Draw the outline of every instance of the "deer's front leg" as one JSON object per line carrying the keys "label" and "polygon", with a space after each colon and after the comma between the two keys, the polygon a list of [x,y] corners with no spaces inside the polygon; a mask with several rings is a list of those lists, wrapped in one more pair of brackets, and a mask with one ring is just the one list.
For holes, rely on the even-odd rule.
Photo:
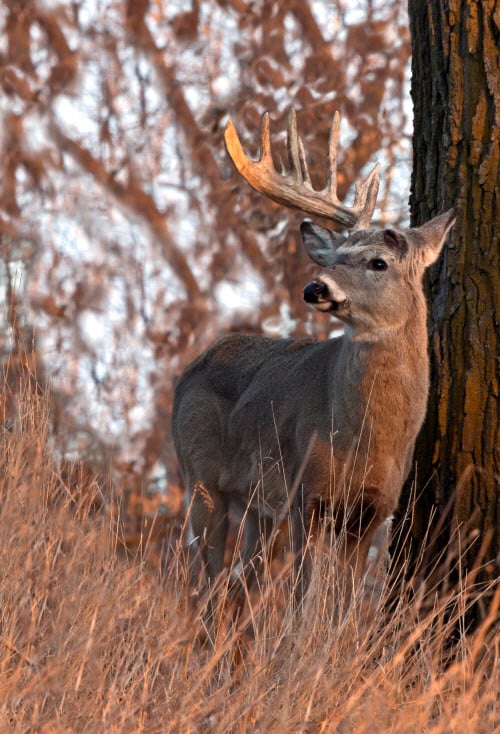
{"label": "deer's front leg", "polygon": [[291,535],[291,549],[295,559],[294,566],[294,572],[292,580],[292,586],[295,605],[296,609],[300,609],[303,604],[305,596],[310,584],[312,573],[313,555],[311,546],[315,523],[315,519],[311,519],[308,509],[306,506],[303,492],[299,492],[292,512]]}
{"label": "deer's front leg", "polygon": [[376,488],[370,487],[365,487],[358,494],[354,501],[349,503],[348,509],[342,507],[337,511],[335,524],[337,537],[339,578],[341,589],[345,593],[346,601],[350,599],[353,593],[359,588],[364,576],[369,551],[375,532],[391,513],[392,509],[387,503],[382,492]]}

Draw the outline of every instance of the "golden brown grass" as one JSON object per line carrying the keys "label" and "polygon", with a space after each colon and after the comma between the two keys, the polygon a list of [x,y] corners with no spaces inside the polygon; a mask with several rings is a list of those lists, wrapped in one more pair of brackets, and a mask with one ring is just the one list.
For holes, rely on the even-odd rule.
{"label": "golden brown grass", "polygon": [[61,475],[50,450],[46,397],[32,389],[32,382],[21,374],[16,402],[16,421],[0,430],[0,607],[0,731],[11,732],[245,732],[438,733],[493,732],[498,731],[498,640],[494,634],[500,594],[489,600],[489,615],[473,634],[460,633],[460,624],[472,593],[464,586],[430,608],[401,597],[391,612],[353,610],[338,621],[319,582],[315,581],[303,619],[296,619],[285,601],[279,579],[265,581],[239,619],[231,621],[221,605],[216,613],[214,646],[204,645],[200,615],[204,604],[189,592],[183,555],[174,545],[163,571],[145,542],[141,556],[129,557],[121,550],[119,526],[106,504],[97,511],[87,499],[96,489],[88,475],[72,485]]}

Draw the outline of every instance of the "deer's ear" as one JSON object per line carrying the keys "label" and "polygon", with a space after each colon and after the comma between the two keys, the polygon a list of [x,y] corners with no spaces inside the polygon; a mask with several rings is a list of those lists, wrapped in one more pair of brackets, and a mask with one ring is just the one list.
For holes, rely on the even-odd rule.
{"label": "deer's ear", "polygon": [[456,210],[453,208],[437,216],[418,228],[415,228],[410,231],[416,235],[415,242],[416,248],[422,252],[425,267],[427,267],[436,261],[440,253],[447,235],[449,231],[456,221]]}
{"label": "deer's ear", "polygon": [[313,223],[309,220],[304,220],[301,224],[300,228],[303,241],[305,248],[309,256],[314,262],[323,267],[328,267],[332,264],[336,249],[346,240],[343,236]]}
{"label": "deer's ear", "polygon": [[384,238],[384,243],[396,253],[401,258],[407,254],[408,250],[408,244],[403,234],[394,230],[390,229],[386,229],[383,234]]}

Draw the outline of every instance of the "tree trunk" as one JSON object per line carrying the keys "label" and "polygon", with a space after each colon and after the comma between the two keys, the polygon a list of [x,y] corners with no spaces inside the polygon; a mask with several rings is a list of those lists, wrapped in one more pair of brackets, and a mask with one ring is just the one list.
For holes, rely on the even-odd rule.
{"label": "tree trunk", "polygon": [[499,574],[494,562],[499,550],[499,489],[498,360],[500,309],[499,251],[500,225],[500,53],[499,49],[500,11],[497,0],[409,0],[413,53],[412,95],[414,104],[414,163],[411,191],[412,224],[417,225],[452,206],[457,207],[457,221],[441,258],[428,274],[427,284],[431,364],[431,387],[427,419],[417,443],[415,458],[419,496],[411,530],[417,550],[421,548],[432,514],[440,523],[440,546],[452,540],[458,553],[468,549],[464,556],[467,568],[479,561],[485,562],[488,577]]}

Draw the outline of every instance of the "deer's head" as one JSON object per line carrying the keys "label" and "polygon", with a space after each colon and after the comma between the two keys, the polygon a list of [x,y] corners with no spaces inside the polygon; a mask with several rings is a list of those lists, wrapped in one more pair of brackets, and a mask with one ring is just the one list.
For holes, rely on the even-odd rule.
{"label": "deer's head", "polygon": [[328,312],[354,329],[365,334],[383,332],[390,328],[397,328],[409,318],[410,311],[416,307],[415,299],[421,297],[421,281],[424,270],[437,259],[448,231],[455,221],[455,210],[450,210],[420,227],[401,231],[393,229],[378,230],[374,229],[358,230],[345,236],[321,227],[306,220],[301,225],[302,238],[307,251],[312,260],[324,269],[304,290],[304,299],[320,311]]}
{"label": "deer's head", "polygon": [[313,189],[307,166],[303,144],[297,132],[296,114],[293,108],[289,114],[287,141],[289,168],[282,173],[277,172],[272,159],[268,113],[263,116],[261,131],[261,154],[258,161],[250,160],[244,152],[233,124],[229,120],[225,134],[226,147],[237,169],[253,188],[278,203],[330,220],[349,232],[345,235],[324,228],[306,219],[301,226],[303,242],[311,259],[322,267],[322,272],[304,288],[304,299],[318,310],[331,313],[359,333],[375,335],[404,322],[417,297],[421,298],[421,279],[425,268],[437,259],[447,233],[455,219],[454,211],[450,210],[420,227],[401,231],[393,229],[378,230],[370,228],[379,186],[379,165],[375,166],[364,181],[357,185],[353,205],[349,208],[339,201],[337,195],[337,158],[339,139],[339,114],[335,114],[330,134],[325,188],[319,192]]}

